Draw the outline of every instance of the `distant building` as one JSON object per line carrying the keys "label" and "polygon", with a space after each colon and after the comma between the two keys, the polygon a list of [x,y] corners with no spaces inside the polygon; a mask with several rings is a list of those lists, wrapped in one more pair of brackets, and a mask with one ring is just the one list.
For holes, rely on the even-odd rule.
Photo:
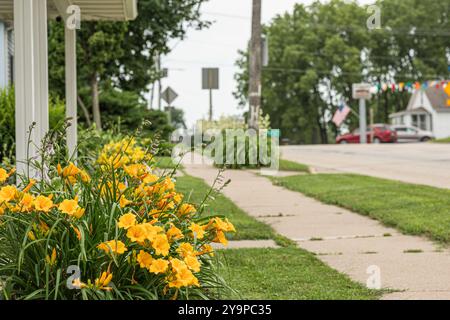
{"label": "distant building", "polygon": [[405,111],[395,113],[390,115],[391,123],[394,125],[404,125],[413,126],[427,131],[431,131],[436,138],[443,138],[450,137],[450,107],[447,107],[447,101],[449,98],[442,88],[431,87],[424,90],[418,90],[413,94]]}
{"label": "distant building", "polygon": [[14,82],[14,34],[11,25],[6,22],[0,20],[0,88],[4,87]]}

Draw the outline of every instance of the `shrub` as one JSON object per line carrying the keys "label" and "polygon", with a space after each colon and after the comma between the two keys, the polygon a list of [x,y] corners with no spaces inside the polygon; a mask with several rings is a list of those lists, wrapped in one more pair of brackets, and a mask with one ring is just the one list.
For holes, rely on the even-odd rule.
{"label": "shrub", "polygon": [[[234,169],[267,167],[271,165],[271,139],[263,140],[259,134],[252,138],[244,133],[243,131],[236,136],[232,136],[227,137],[225,130],[219,135],[219,139],[212,142],[213,146],[218,142],[219,148],[222,146],[222,153],[216,153],[215,149],[213,150],[212,155],[215,167],[224,167]],[[261,146],[264,146],[265,142],[265,150],[261,150]]]}
{"label": "shrub", "polygon": [[220,217],[202,217],[204,202],[197,207],[187,201],[183,195],[177,192],[174,179],[169,176],[157,176],[154,172],[153,154],[137,144],[133,137],[116,142],[111,142],[104,147],[95,164],[90,168],[78,167],[73,163],[48,165],[54,163],[44,156],[48,177],[39,181],[21,176],[22,188],[6,184],[15,171],[0,170],[0,181],[3,185],[0,189],[0,284],[4,299],[199,299],[218,298],[226,286],[215,271],[217,262],[210,242],[227,243],[225,233],[234,231],[233,225]]}
{"label": "shrub", "polygon": [[[0,155],[0,162],[9,164],[14,162],[15,152],[15,103],[14,88],[4,88],[0,90],[0,134],[1,138]],[[65,117],[65,105],[62,100],[55,98],[50,98],[49,105],[49,120],[50,128],[54,129],[64,121]]]}
{"label": "shrub", "polygon": [[139,95],[133,92],[124,91],[120,91],[113,89],[105,89],[100,96],[100,105],[102,112],[102,119],[104,123],[104,129],[116,129],[120,132],[132,132],[142,127],[144,121],[152,124],[142,128],[146,134],[158,134],[167,138],[174,129],[168,122],[167,114],[161,111],[153,110],[148,110],[145,104],[140,101]]}
{"label": "shrub", "polygon": [[10,159],[14,154],[15,146],[15,117],[14,90],[5,88],[0,90],[0,133],[1,137],[0,158],[0,162],[4,162],[6,159]]}

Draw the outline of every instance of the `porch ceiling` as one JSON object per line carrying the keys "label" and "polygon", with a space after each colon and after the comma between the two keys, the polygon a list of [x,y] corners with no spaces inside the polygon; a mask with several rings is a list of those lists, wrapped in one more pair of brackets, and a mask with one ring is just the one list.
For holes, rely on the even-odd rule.
{"label": "porch ceiling", "polygon": [[[81,20],[105,20],[122,21],[135,19],[137,15],[137,0],[47,0],[48,14],[49,19],[65,14],[57,9],[60,8],[65,8],[70,5],[76,5],[80,7],[81,15]],[[12,21],[14,16],[13,14],[14,0],[0,0],[0,19]]]}

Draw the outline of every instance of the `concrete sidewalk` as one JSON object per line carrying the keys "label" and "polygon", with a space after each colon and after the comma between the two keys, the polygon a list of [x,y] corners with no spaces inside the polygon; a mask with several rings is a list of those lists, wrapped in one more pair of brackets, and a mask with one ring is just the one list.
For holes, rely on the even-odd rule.
{"label": "concrete sidewalk", "polygon": [[[370,276],[367,271],[370,266],[379,266],[381,273],[381,283],[383,288],[395,289],[403,291],[384,295],[384,299],[450,299],[450,251],[424,238],[404,235],[371,219],[341,208],[324,204],[295,192],[273,185],[269,179],[247,171],[228,170],[224,173],[225,179],[231,179],[231,184],[224,190],[224,194],[250,215],[271,225],[278,233],[296,241],[300,247],[317,254],[318,258],[337,270],[348,275],[355,280],[365,284]],[[209,165],[193,165],[186,162],[184,165],[186,172],[190,175],[204,179],[210,185],[215,178],[219,170]]]}

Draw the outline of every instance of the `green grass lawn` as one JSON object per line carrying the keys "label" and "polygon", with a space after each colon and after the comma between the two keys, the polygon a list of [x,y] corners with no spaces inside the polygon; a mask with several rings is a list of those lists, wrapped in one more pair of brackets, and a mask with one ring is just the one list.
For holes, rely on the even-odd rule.
{"label": "green grass lawn", "polygon": [[[210,201],[206,211],[206,215],[224,215],[235,225],[237,232],[230,238],[237,240],[273,239],[281,245],[290,245],[289,241],[275,233],[271,227],[264,223],[257,220],[249,215],[234,204],[233,202],[223,195],[218,195],[215,199]],[[190,196],[190,202],[197,204],[202,202],[210,187],[201,179],[186,175],[177,178],[177,190],[183,193],[188,197]]]}
{"label": "green grass lawn", "polygon": [[312,254],[298,248],[282,248],[278,249],[246,249],[224,250],[219,253],[225,266],[221,272],[221,274],[228,284],[240,294],[225,298],[234,299],[244,299],[295,300],[299,299],[310,300],[319,300],[332,299],[336,300],[351,299],[377,299],[382,295],[381,291],[370,290],[359,284],[352,281],[346,276],[329,267],[320,261]]}
{"label": "green grass lawn", "polygon": [[382,222],[386,225],[394,227],[407,234],[424,235],[434,240],[450,243],[450,190],[411,184],[359,175],[345,174],[320,174],[314,175],[295,176],[274,179],[275,183],[292,190],[297,191],[326,203],[340,206],[361,214],[369,216]]}
{"label": "green grass lawn", "polygon": [[310,171],[309,167],[306,165],[291,161],[283,159],[280,159],[279,162],[279,170],[282,171],[302,172],[309,173]]}
{"label": "green grass lawn", "polygon": [[434,141],[432,142],[439,143],[450,143],[450,137],[447,138],[439,139],[432,140]]}
{"label": "green grass lawn", "polygon": [[[346,276],[332,269],[320,261],[312,254],[292,246],[292,242],[276,234],[271,227],[249,216],[225,196],[220,195],[212,201],[207,209],[207,214],[218,214],[225,215],[236,225],[237,233],[233,238],[237,240],[250,239],[274,239],[279,245],[287,247],[275,249],[238,249],[222,250],[218,252],[218,257],[224,266],[220,268],[220,275],[227,281],[228,285],[238,292],[222,298],[231,299],[378,299],[382,292],[369,290],[363,286],[352,281]],[[210,187],[201,179],[186,175],[177,178],[177,190],[189,197],[191,202],[198,203],[202,201]]]}
{"label": "green grass lawn", "polygon": [[[155,157],[156,165],[158,168],[163,169],[175,169],[177,166],[177,164],[174,164],[171,157]],[[178,165],[178,169],[182,169],[182,164]]]}

